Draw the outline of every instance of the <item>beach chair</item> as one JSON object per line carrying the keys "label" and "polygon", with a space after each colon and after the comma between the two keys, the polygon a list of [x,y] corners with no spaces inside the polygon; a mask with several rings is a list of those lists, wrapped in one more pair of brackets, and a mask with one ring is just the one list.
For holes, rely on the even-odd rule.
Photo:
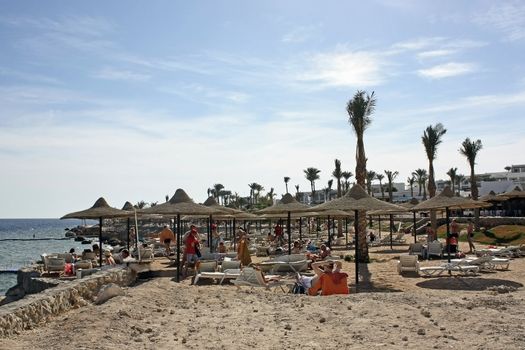
{"label": "beach chair", "polygon": [[420,243],[411,243],[409,247],[409,255],[416,255],[420,256],[424,258],[425,256],[424,248],[422,244]]}
{"label": "beach chair", "polygon": [[194,279],[193,284],[196,285],[199,280],[200,279],[204,278],[215,279],[221,279],[223,275],[222,273],[217,271],[217,262],[215,261],[206,261],[200,263],[198,268]]}
{"label": "beach chair", "polygon": [[442,258],[443,252],[443,247],[442,243],[436,240],[435,241],[429,242],[427,248],[427,258],[435,257],[440,258]]}
{"label": "beach chair", "polygon": [[285,288],[286,284],[285,282],[278,280],[278,276],[265,276],[261,270],[248,267],[245,267],[240,274],[236,279],[231,281],[239,290],[241,286],[256,287],[261,287],[270,290],[274,289],[279,288],[284,292],[286,292]]}
{"label": "beach chair", "polygon": [[460,264],[456,262],[453,262],[435,266],[420,267],[419,271],[426,276],[439,276],[443,274],[443,272],[458,272],[464,275],[473,275],[479,272],[479,266],[470,265],[466,265]]}
{"label": "beach chair", "polygon": [[53,272],[60,272],[64,271],[65,265],[66,263],[64,258],[60,258],[55,256],[45,256],[45,269],[48,273]]}
{"label": "beach chair", "polygon": [[259,257],[264,257],[268,256],[268,247],[266,246],[258,246],[256,250],[256,256]]}
{"label": "beach chair", "polygon": [[142,263],[150,263],[154,261],[154,253],[153,249],[149,248],[140,248],[140,260],[137,262]]}
{"label": "beach chair", "polygon": [[503,258],[499,258],[488,255],[483,256],[472,259],[464,258],[466,259],[453,259],[452,262],[457,262],[463,265],[470,265],[479,266],[480,270],[494,270],[498,268],[496,267],[501,267],[501,269],[508,269],[510,265],[510,260]]}
{"label": "beach chair", "polygon": [[399,274],[401,274],[406,271],[412,271],[418,273],[420,268],[418,259],[418,255],[400,255],[400,258],[397,265],[397,269]]}

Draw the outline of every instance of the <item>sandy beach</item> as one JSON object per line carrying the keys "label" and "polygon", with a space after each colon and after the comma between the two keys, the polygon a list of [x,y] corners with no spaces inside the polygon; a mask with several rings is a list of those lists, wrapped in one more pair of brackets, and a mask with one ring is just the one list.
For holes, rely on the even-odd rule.
{"label": "sandy beach", "polygon": [[[197,286],[190,285],[189,278],[178,284],[171,278],[158,278],[139,282],[134,286],[125,289],[125,295],[116,297],[101,305],[91,304],[50,319],[46,323],[11,338],[0,340],[0,348],[67,349],[110,349],[122,347],[140,349],[278,349],[301,349],[308,348],[331,349],[357,349],[368,348],[417,349],[421,348],[444,349],[525,349],[525,331],[523,323],[525,308],[525,293],[522,287],[525,281],[525,259],[513,259],[508,271],[484,272],[472,277],[442,277],[426,278],[413,275],[399,276],[395,268],[397,256],[406,251],[407,246],[397,246],[393,252],[387,247],[372,248],[373,263],[364,266],[362,277],[367,280],[360,283],[359,293],[355,293],[353,263],[344,263],[344,270],[350,274],[352,294],[347,296],[313,297],[259,289],[243,288],[239,290],[231,284],[217,285],[204,281]],[[424,261],[423,265],[437,265],[440,261]]]}

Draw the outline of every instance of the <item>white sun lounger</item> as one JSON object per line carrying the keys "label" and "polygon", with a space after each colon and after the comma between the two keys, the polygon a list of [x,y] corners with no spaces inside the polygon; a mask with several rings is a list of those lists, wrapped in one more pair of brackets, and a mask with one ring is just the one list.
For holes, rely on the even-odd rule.
{"label": "white sun lounger", "polygon": [[464,265],[456,263],[448,263],[442,265],[436,266],[420,267],[419,271],[426,276],[438,276],[443,274],[443,272],[459,272],[460,274],[467,275],[471,274],[471,275],[475,274],[479,272],[479,266],[471,265]]}

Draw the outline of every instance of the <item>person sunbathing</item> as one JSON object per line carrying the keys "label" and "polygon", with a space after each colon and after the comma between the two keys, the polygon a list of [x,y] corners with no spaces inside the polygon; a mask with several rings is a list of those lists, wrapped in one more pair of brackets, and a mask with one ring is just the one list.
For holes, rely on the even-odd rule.
{"label": "person sunbathing", "polygon": [[338,294],[349,294],[348,281],[347,283],[348,274],[341,272],[342,264],[339,260],[335,262],[331,261],[320,261],[312,263],[312,267],[318,278],[313,278],[311,287],[307,290],[309,295],[317,295],[320,291],[323,296]]}

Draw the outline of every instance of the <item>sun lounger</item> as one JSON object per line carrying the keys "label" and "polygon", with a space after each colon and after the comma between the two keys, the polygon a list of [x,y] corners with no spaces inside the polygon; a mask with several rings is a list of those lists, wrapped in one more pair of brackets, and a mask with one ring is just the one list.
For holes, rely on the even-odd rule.
{"label": "sun lounger", "polygon": [[476,274],[479,270],[479,266],[469,265],[464,265],[457,263],[448,263],[442,265],[436,266],[420,267],[419,271],[426,276],[438,276],[445,272],[458,272],[463,275]]}
{"label": "sun lounger", "polygon": [[425,257],[425,253],[423,245],[420,243],[411,243],[409,247],[409,254],[412,255],[417,255],[422,257],[423,258]]}
{"label": "sun lounger", "polygon": [[463,265],[470,265],[479,266],[480,270],[493,270],[497,268],[497,267],[501,267],[501,269],[508,269],[510,264],[510,260],[508,259],[494,257],[489,255],[485,255],[477,258],[471,259],[467,258],[461,259],[454,259],[450,262],[457,263]]}
{"label": "sun lounger", "polygon": [[279,280],[279,276],[264,276],[261,270],[248,267],[245,267],[240,274],[236,279],[231,281],[239,290],[241,286],[256,287],[260,287],[264,288],[268,290],[275,289],[279,287],[283,292],[286,292],[285,285],[286,287],[287,283]]}

